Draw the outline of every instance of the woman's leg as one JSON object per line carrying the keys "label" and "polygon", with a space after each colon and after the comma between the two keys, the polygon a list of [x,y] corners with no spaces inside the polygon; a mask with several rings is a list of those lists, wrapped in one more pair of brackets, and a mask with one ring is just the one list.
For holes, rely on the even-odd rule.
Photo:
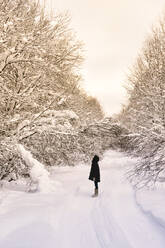
{"label": "woman's leg", "polygon": [[98,182],[94,181],[95,189],[98,189]]}
{"label": "woman's leg", "polygon": [[95,193],[91,196],[94,197],[98,196],[98,182],[96,182],[94,181],[95,188],[94,192]]}

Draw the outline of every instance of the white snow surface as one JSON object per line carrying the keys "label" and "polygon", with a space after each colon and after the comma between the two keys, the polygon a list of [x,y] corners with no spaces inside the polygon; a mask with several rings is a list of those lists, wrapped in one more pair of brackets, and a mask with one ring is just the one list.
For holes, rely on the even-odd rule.
{"label": "white snow surface", "polygon": [[91,197],[93,189],[93,182],[88,180],[90,165],[79,165],[75,167],[56,167],[51,171],[49,180],[51,185],[52,191],[46,192],[26,193],[26,184],[22,181],[6,185],[0,190],[0,248],[104,248],[165,248],[165,191],[164,187],[160,187],[154,190],[147,191],[143,190],[136,192],[131,186],[127,180],[125,174],[126,169],[134,164],[135,160],[128,157],[121,153],[112,151],[109,151],[104,154],[103,160],[99,162],[101,174],[101,182],[99,185],[99,195],[96,199]]}

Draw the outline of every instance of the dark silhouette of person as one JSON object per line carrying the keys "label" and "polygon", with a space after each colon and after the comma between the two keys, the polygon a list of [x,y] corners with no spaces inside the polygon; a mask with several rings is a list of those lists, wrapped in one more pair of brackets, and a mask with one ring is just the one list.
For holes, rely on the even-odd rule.
{"label": "dark silhouette of person", "polygon": [[90,180],[94,181],[95,191],[94,189],[94,194],[91,196],[95,197],[98,196],[98,182],[100,182],[100,171],[98,161],[99,161],[99,157],[96,155],[95,155],[92,160],[91,171],[90,169],[89,180]]}

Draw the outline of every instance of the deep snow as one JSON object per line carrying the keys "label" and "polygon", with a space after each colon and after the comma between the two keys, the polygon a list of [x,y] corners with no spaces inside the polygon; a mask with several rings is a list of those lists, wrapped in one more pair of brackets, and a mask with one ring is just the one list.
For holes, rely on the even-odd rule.
{"label": "deep snow", "polygon": [[79,165],[76,167],[68,167],[54,168],[50,174],[50,178],[51,190],[32,193],[26,192],[27,186],[22,182],[6,184],[0,192],[0,248],[87,248],[91,247],[98,248],[165,248],[165,215],[164,204],[165,192],[164,188],[155,190],[135,192],[125,178],[125,171],[128,166],[133,166],[134,160],[114,151],[106,152],[102,161],[100,161],[101,179],[99,186],[99,198],[92,198],[93,188],[93,183],[88,180],[90,165]]}

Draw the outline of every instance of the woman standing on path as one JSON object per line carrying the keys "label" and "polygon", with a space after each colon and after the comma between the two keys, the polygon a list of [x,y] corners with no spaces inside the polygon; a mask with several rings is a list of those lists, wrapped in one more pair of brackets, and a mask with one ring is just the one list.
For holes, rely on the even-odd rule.
{"label": "woman standing on path", "polygon": [[98,182],[100,182],[100,171],[98,163],[99,159],[99,158],[96,154],[93,158],[90,172],[89,179],[90,180],[94,181],[95,189],[93,197],[99,196],[98,195]]}

